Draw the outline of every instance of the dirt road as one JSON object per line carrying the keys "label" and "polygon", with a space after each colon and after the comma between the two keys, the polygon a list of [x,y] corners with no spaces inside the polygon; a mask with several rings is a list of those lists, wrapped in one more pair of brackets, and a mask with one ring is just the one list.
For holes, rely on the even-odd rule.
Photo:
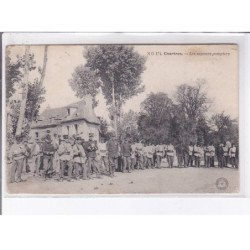
{"label": "dirt road", "polygon": [[[159,169],[136,170],[131,173],[116,173],[116,178],[111,178],[107,176],[103,176],[102,179],[83,180],[79,180],[72,182],[59,182],[55,180],[50,180],[44,181],[39,178],[36,178],[32,176],[26,176],[27,182],[8,184],[9,193],[14,194],[144,194],[185,193],[237,193],[239,189],[239,170],[227,168],[225,169],[212,168],[208,169],[204,168],[175,168],[171,169],[167,168],[163,168]],[[223,177],[228,182],[226,186],[221,188],[218,183],[216,184],[217,179]]]}

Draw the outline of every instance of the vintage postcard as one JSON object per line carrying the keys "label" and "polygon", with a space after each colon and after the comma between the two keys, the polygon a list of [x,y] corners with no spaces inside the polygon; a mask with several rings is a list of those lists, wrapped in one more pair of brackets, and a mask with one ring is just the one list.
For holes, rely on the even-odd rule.
{"label": "vintage postcard", "polygon": [[133,194],[236,194],[240,192],[239,157],[239,90],[238,67],[238,44],[193,44],[187,45],[141,44],[59,45],[43,44],[41,45],[10,45],[6,47],[5,60],[5,126],[5,177],[6,193],[12,195],[52,195]]}

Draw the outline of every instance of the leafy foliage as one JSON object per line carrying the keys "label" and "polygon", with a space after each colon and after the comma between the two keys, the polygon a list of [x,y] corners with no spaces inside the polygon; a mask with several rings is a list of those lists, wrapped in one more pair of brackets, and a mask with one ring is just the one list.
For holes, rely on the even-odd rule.
{"label": "leafy foliage", "polygon": [[[8,117],[7,134],[7,140],[10,145],[13,142],[15,135],[17,127],[18,119],[20,112],[21,103],[21,99],[11,99],[11,97],[18,88],[19,92],[22,88],[24,74],[23,73],[25,65],[25,61],[24,56],[17,56],[16,62],[11,62],[10,58],[7,54],[6,75],[6,88]],[[27,137],[29,133],[31,123],[38,114],[40,107],[41,103],[45,101],[44,95],[45,93],[45,89],[40,81],[37,78],[32,81],[28,83],[28,89],[26,106],[25,111],[25,121],[22,134]],[[34,54],[29,54],[28,65],[29,72],[30,71],[36,70],[36,62],[34,58]],[[41,73],[39,70],[38,72],[40,75]]]}

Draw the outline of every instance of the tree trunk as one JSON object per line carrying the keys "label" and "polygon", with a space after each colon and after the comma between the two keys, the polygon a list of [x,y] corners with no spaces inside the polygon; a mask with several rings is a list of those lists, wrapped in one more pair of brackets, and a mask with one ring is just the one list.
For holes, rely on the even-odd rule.
{"label": "tree trunk", "polygon": [[24,75],[23,86],[22,101],[21,103],[20,112],[17,125],[16,134],[17,135],[21,135],[22,131],[23,124],[25,113],[26,105],[28,90],[28,86],[29,68],[28,64],[29,60],[29,53],[30,47],[29,45],[25,47],[25,62]]}
{"label": "tree trunk", "polygon": [[[40,83],[42,86],[45,77],[47,62],[48,56],[47,58],[48,49],[48,45],[45,45],[44,54],[43,64],[41,74]],[[33,110],[32,115],[31,121],[32,120],[33,122],[34,115],[34,111],[36,110]]]}

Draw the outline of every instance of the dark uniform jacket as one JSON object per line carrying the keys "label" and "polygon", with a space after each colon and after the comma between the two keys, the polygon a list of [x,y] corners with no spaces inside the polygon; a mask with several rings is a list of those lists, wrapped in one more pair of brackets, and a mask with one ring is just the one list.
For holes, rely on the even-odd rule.
{"label": "dark uniform jacket", "polygon": [[96,152],[98,149],[97,142],[95,141],[87,141],[84,146],[85,149],[87,153],[87,157],[90,158],[95,158],[97,156]]}
{"label": "dark uniform jacket", "polygon": [[107,144],[108,156],[111,157],[117,158],[118,156],[118,154],[119,150],[117,141],[113,140],[111,140],[107,142]]}
{"label": "dark uniform jacket", "polygon": [[131,144],[129,142],[125,142],[121,144],[121,152],[122,156],[129,157],[131,155],[132,147],[131,149]]}

